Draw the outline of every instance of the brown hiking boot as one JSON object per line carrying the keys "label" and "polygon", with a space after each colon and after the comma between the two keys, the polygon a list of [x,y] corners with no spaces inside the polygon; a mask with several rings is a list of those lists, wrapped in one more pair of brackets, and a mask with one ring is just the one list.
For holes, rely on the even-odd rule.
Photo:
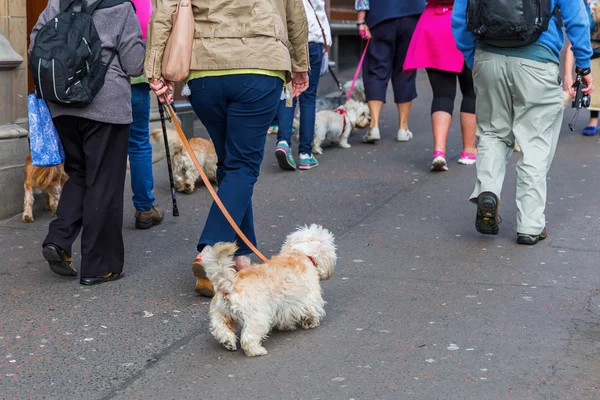
{"label": "brown hiking boot", "polygon": [[197,279],[195,289],[196,293],[200,294],[201,296],[210,297],[214,297],[214,288],[211,282],[207,277],[206,273],[202,264],[202,256],[201,252],[194,261],[192,265],[192,270]]}
{"label": "brown hiking boot", "polygon": [[135,214],[135,218],[136,220],[135,225],[137,229],[148,229],[152,227],[161,223],[164,218],[164,211],[158,206],[153,206],[150,210],[146,211],[141,211],[137,210]]}

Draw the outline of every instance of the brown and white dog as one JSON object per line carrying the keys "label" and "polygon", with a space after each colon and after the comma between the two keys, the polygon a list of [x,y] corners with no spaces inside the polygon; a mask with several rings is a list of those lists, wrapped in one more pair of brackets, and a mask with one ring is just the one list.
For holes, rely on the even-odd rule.
{"label": "brown and white dog", "polygon": [[68,177],[64,170],[63,164],[51,167],[39,167],[33,166],[30,153],[26,159],[24,171],[24,209],[22,221],[27,223],[34,221],[32,207],[34,203],[34,193],[37,188],[44,194],[46,201],[46,208],[52,211],[53,216],[55,216],[63,185],[67,181]]}
{"label": "brown and white dog", "polygon": [[212,247],[208,246],[203,250],[202,264],[207,275],[213,285],[215,293],[210,306],[210,333],[227,349],[233,351],[237,349],[236,324],[242,325],[240,345],[247,356],[267,355],[267,350],[261,345],[272,329],[288,331],[294,330],[299,326],[305,329],[317,328],[325,313],[320,281],[329,279],[333,273],[337,259],[333,233],[314,224],[299,229],[288,236],[279,254],[273,257],[266,264],[255,264],[236,272],[234,256],[238,246],[234,243],[218,243]]}
{"label": "brown and white dog", "polygon": [[[197,183],[201,182],[200,175],[190,157],[177,131],[171,129],[167,129],[167,134],[172,164],[174,182],[177,192],[190,193],[194,192]],[[189,144],[208,178],[211,182],[216,183],[217,156],[212,142],[202,138],[190,138]],[[163,143],[163,136],[161,128],[151,131],[151,137],[154,143],[158,145]]]}

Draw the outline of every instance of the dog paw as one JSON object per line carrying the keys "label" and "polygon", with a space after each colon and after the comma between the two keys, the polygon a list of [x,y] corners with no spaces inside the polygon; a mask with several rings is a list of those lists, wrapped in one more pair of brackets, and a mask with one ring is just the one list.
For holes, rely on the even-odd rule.
{"label": "dog paw", "polygon": [[313,153],[315,153],[319,155],[322,155],[323,154],[323,150],[322,148],[318,148],[314,150],[313,149]]}
{"label": "dog paw", "polygon": [[244,349],[245,355],[249,357],[263,356],[268,354],[268,352],[265,347],[260,346],[256,345],[258,346],[253,346],[246,349]]}
{"label": "dog paw", "polygon": [[306,320],[302,320],[300,324],[301,325],[303,329],[314,329],[320,326],[320,322],[318,320],[314,319],[304,319]]}
{"label": "dog paw", "polygon": [[341,143],[340,142],[339,147],[347,149],[353,147],[348,143]]}
{"label": "dog paw", "polygon": [[31,215],[26,215],[24,214],[22,218],[22,222],[25,223],[29,223],[34,222],[34,217]]}
{"label": "dog paw", "polygon": [[231,351],[236,351],[237,349],[237,345],[235,341],[227,341],[223,343],[222,342],[223,347],[228,350]]}

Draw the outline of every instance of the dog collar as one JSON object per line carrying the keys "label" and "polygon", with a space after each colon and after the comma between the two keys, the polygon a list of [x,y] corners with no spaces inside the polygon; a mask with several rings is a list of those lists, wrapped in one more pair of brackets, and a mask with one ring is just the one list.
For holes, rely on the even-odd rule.
{"label": "dog collar", "polygon": [[314,258],[310,256],[307,256],[312,263],[315,267],[316,269],[317,265]]}
{"label": "dog collar", "polygon": [[347,116],[347,112],[346,110],[342,108],[337,108],[339,109],[335,109],[334,112],[339,114],[342,115],[343,119],[343,125],[342,132],[339,139],[341,140],[341,138],[343,135],[346,129],[346,127],[347,121],[346,123]]}

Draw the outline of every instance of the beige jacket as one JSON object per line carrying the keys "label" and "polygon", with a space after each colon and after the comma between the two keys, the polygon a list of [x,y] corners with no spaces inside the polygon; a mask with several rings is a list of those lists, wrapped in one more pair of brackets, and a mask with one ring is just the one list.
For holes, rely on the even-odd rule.
{"label": "beige jacket", "polygon": [[[195,31],[191,64],[191,70],[263,69],[268,70],[286,71],[289,79],[292,72],[305,72],[309,70],[308,42],[308,29],[307,18],[302,0],[220,0],[216,1],[192,0],[195,23]],[[159,0],[153,12],[147,39],[145,65],[145,76],[149,78],[160,78],[162,58],[172,27],[172,15],[177,8],[178,0]]]}

